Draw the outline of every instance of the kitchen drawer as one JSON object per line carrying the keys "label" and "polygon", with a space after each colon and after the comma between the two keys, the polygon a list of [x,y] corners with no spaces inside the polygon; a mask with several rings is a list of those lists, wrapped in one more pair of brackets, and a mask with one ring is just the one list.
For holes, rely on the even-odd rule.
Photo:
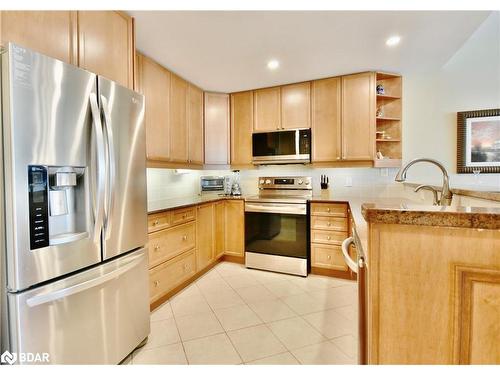
{"label": "kitchen drawer", "polygon": [[348,238],[348,233],[346,232],[335,231],[317,230],[312,229],[311,232],[311,242],[318,243],[336,245],[341,245],[344,239]]}
{"label": "kitchen drawer", "polygon": [[334,217],[347,217],[347,204],[343,203],[311,203],[311,215],[331,216]]}
{"label": "kitchen drawer", "polygon": [[168,212],[163,212],[155,214],[152,214],[148,215],[148,233],[156,232],[157,231],[168,228],[172,225],[171,220],[171,212],[166,211]]}
{"label": "kitchen drawer", "polygon": [[340,231],[344,232],[348,232],[348,223],[346,218],[335,217],[319,216],[311,216],[311,227],[312,229]]}
{"label": "kitchen drawer", "polygon": [[184,223],[190,221],[194,220],[196,217],[196,208],[194,207],[190,207],[190,208],[174,210],[172,213],[172,225],[176,225]]}
{"label": "kitchen drawer", "polygon": [[342,253],[341,246],[335,245],[324,245],[312,244],[311,249],[311,265],[314,267],[326,268],[341,271],[347,271],[348,269],[343,257]]}
{"label": "kitchen drawer", "polygon": [[182,253],[195,247],[196,241],[196,234],[195,223],[192,222],[177,226],[161,231],[150,234],[148,243],[149,251],[149,260],[150,268],[155,266]]}
{"label": "kitchen drawer", "polygon": [[196,271],[196,262],[195,251],[191,250],[157,266],[150,270],[149,275],[150,297],[150,301],[151,303],[158,299],[162,296],[194,275]]}

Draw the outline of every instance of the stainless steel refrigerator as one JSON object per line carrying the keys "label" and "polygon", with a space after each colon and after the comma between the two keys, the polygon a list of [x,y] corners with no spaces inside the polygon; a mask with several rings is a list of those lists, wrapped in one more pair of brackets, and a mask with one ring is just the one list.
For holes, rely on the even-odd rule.
{"label": "stainless steel refrigerator", "polygon": [[147,213],[144,108],[143,96],[95,74],[34,52],[15,44],[9,44],[1,57],[2,79],[2,140],[0,146],[3,175],[1,212],[2,248],[0,261],[2,281],[1,311],[2,349],[17,353],[49,353],[50,363],[118,363],[148,336],[150,329],[149,320],[147,238]]}

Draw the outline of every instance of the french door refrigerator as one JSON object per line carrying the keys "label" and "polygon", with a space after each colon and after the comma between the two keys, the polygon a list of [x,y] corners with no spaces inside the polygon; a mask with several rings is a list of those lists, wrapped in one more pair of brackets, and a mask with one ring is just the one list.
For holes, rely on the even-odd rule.
{"label": "french door refrigerator", "polygon": [[2,350],[18,353],[49,353],[50,363],[94,363],[117,364],[147,337],[150,330],[149,321],[147,240],[147,214],[144,109],[143,96],[95,74],[37,53],[15,44],[8,44],[2,56],[2,141],[0,147],[3,173],[2,196],[2,248],[1,255],[2,290],[1,308]]}

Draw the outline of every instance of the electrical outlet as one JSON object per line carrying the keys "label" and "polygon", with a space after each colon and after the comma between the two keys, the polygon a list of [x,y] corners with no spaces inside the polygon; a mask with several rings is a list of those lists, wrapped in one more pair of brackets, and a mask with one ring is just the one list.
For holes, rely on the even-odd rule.
{"label": "electrical outlet", "polygon": [[345,180],[344,186],[347,187],[352,187],[352,178],[351,176],[347,176],[346,175]]}
{"label": "electrical outlet", "polygon": [[387,177],[388,175],[388,168],[381,168],[380,171],[380,175],[384,177]]}

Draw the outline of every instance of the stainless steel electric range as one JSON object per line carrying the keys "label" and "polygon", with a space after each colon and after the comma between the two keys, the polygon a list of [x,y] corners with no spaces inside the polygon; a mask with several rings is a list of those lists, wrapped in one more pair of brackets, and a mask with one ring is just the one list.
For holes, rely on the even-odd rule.
{"label": "stainless steel electric range", "polygon": [[246,267],[298,275],[307,276],[309,268],[309,228],[308,201],[312,196],[312,177],[261,177],[258,182],[259,190],[259,195],[246,198],[245,203],[245,259]]}

